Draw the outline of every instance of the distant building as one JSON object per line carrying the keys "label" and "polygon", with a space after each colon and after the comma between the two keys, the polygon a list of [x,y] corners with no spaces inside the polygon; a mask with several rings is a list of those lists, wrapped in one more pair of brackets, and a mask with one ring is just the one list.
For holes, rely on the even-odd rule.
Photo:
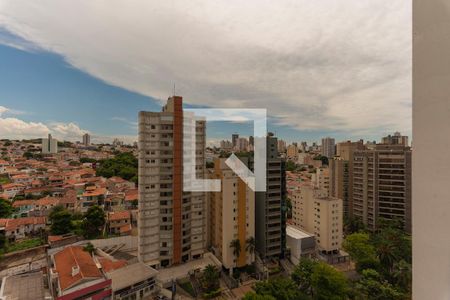
{"label": "distant building", "polygon": [[312,181],[315,187],[321,190],[324,194],[328,196],[329,195],[330,175],[329,168],[325,168],[321,167],[316,169],[316,173],[312,175]]}
{"label": "distant building", "polygon": [[279,139],[277,143],[277,149],[279,153],[285,153],[287,149],[285,140]]}
{"label": "distant building", "polygon": [[83,140],[83,145],[85,146],[89,146],[91,142],[90,141],[90,135],[87,133],[85,133],[82,138]]}
{"label": "distant building", "polygon": [[[212,193],[210,204],[210,241],[215,254],[222,263],[225,268],[230,269],[236,267],[242,267],[250,264],[254,262],[254,254],[246,251],[248,245],[247,241],[252,238],[255,239],[255,194],[225,163],[226,158],[217,158],[214,163],[214,173],[212,177],[221,181],[221,192]],[[239,257],[235,257],[234,250],[230,245],[234,240],[238,240],[240,244],[241,250]]]}
{"label": "distant building", "polygon": [[266,188],[266,192],[256,192],[255,215],[256,250],[262,259],[269,258],[278,258],[284,256],[286,237],[286,209],[285,204],[286,186],[285,163],[280,157],[278,151],[278,142],[276,137],[270,132],[267,137],[267,157],[266,178],[267,182]]}
{"label": "distant building", "polygon": [[343,204],[344,216],[352,216],[352,194],[353,188],[352,184],[353,172],[351,169],[352,165],[350,163],[353,159],[353,153],[357,150],[364,150],[365,148],[362,140],[355,142],[349,141],[338,143],[336,149],[337,149],[336,156],[333,158],[329,159],[329,170],[330,176],[329,195],[343,200]]}
{"label": "distant building", "polygon": [[241,137],[237,139],[235,148],[234,149],[234,150],[239,151],[248,151],[249,149],[249,141],[245,138]]}
{"label": "distant building", "polygon": [[332,158],[335,154],[335,140],[334,138],[326,137],[327,138],[322,138],[322,142],[321,147],[322,151],[322,155],[328,157],[328,158]]}
{"label": "distant building", "polygon": [[228,140],[223,140],[220,142],[220,146],[221,150],[230,151],[233,149],[233,143]]}
{"label": "distant building", "polygon": [[293,144],[292,144],[287,147],[287,157],[288,159],[296,162],[298,158],[298,149],[297,145]]}
{"label": "distant building", "polygon": [[51,134],[48,134],[48,138],[43,138],[42,141],[42,153],[45,154],[56,154],[58,151],[58,142],[57,140],[52,138]]}
{"label": "distant building", "polygon": [[234,149],[237,145],[237,141],[239,137],[239,134],[232,134],[232,146]]}
{"label": "distant building", "polygon": [[384,144],[395,145],[399,145],[408,146],[408,136],[402,136],[400,132],[395,132],[394,135],[388,135],[387,137],[383,137],[381,143]]}
{"label": "distant building", "polygon": [[402,220],[406,231],[411,232],[411,157],[412,153],[410,148],[402,145],[377,144],[373,150],[359,150],[354,152],[351,164],[351,169],[353,173],[352,184],[352,215],[358,218],[372,230],[377,229],[377,222],[379,218],[390,219],[398,219]]}
{"label": "distant building", "polygon": [[314,234],[316,238],[318,249],[324,253],[329,254],[340,250],[343,236],[343,221],[342,200],[334,197],[328,197],[324,191],[310,185],[303,185],[300,190],[293,193],[293,201],[292,205],[294,225],[298,226],[306,231]]}

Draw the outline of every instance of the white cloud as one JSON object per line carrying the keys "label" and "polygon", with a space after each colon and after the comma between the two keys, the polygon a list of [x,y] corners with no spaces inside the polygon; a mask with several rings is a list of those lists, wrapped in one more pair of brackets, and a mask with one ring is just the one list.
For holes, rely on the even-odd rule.
{"label": "white cloud", "polygon": [[161,99],[169,96],[175,81],[178,94],[183,95],[187,102],[218,107],[263,107],[281,123],[301,129],[316,129],[351,132],[385,133],[389,129],[411,132],[411,1],[397,0],[371,1],[367,0],[315,1],[306,0],[254,1],[120,1],[100,0],[57,1],[53,0],[38,1],[6,0],[0,3],[0,25],[45,49],[62,54],[73,65],[109,83]]}

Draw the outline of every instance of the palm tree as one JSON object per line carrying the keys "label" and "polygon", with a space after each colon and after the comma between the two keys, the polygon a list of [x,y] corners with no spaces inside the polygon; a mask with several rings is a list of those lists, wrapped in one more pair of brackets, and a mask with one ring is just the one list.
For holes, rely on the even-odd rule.
{"label": "palm tree", "polygon": [[255,241],[254,237],[249,237],[248,239],[247,237],[246,244],[246,251],[250,253],[252,255],[254,253],[255,249]]}
{"label": "palm tree", "polygon": [[402,287],[404,290],[408,291],[410,288],[412,278],[411,265],[412,264],[410,264],[404,260],[400,260],[400,261],[394,264],[394,268],[392,275],[398,285]]}
{"label": "palm tree", "polygon": [[237,260],[240,255],[241,251],[241,246],[240,241],[239,239],[235,239],[230,242],[230,247],[233,248],[233,253],[237,262]]}
{"label": "palm tree", "polygon": [[379,245],[378,246],[377,253],[378,251],[377,255],[382,265],[390,272],[392,269],[393,265],[397,258],[395,252],[396,250],[394,244],[389,241],[385,241],[385,242]]}
{"label": "palm tree", "polygon": [[220,275],[219,271],[214,265],[210,264],[208,264],[205,268],[203,272],[203,288],[208,292],[215,290],[219,287],[219,279]]}

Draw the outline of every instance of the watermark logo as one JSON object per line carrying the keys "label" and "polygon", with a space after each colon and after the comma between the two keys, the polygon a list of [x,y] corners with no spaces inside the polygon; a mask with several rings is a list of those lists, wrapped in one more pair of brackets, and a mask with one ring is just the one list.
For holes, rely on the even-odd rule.
{"label": "watermark logo", "polygon": [[210,121],[253,122],[254,152],[254,162],[253,173],[236,155],[232,154],[224,163],[232,170],[254,191],[266,191],[266,185],[267,131],[267,113],[266,109],[183,109],[183,190],[194,192],[221,192],[221,182],[217,179],[207,179],[197,178],[196,161],[197,157],[196,150],[196,121]]}

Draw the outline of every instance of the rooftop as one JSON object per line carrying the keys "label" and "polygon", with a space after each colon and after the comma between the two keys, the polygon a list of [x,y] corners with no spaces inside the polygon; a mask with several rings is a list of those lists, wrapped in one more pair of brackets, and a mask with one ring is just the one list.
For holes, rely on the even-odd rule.
{"label": "rooftop", "polygon": [[33,273],[29,273],[4,277],[2,283],[2,294],[0,294],[0,299],[27,300],[44,299],[44,289],[43,276],[42,272],[37,272]]}
{"label": "rooftop", "polygon": [[143,281],[149,278],[154,277],[158,274],[158,271],[142,263],[134,263],[136,264],[129,265],[111,272],[106,275],[107,278],[112,279],[112,289],[116,291],[121,289],[132,285],[138,282]]}

